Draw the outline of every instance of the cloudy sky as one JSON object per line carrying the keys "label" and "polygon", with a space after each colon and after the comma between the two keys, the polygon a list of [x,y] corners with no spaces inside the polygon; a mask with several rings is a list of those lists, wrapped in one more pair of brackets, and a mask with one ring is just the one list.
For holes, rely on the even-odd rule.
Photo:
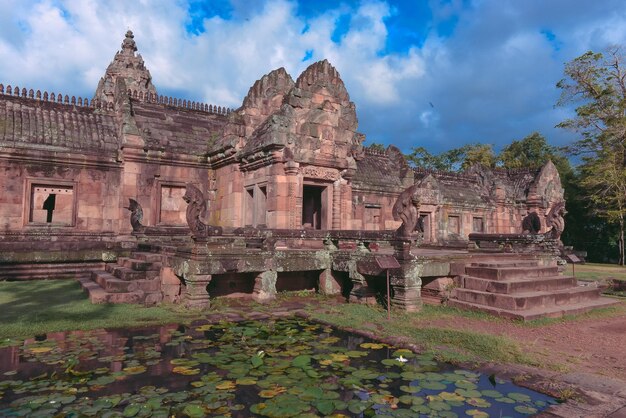
{"label": "cloudy sky", "polygon": [[563,64],[589,50],[600,51],[613,44],[626,45],[626,9],[623,0],[215,0],[0,0],[0,83],[91,98],[99,80],[120,45],[126,30],[132,29],[138,46],[160,94],[238,108],[253,82],[269,71],[283,65],[294,79],[311,63],[326,58],[338,69],[357,108],[360,130],[367,135],[367,143],[395,144],[407,153],[413,146],[424,146],[434,153],[475,141],[494,144],[497,149],[536,130],[544,134],[552,144],[563,145],[577,137],[553,127],[569,115],[572,109],[554,108],[560,92],[554,86],[563,75]]}

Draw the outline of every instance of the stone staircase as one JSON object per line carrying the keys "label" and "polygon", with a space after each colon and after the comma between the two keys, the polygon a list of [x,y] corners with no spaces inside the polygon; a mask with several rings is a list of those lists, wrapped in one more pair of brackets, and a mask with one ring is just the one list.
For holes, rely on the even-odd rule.
{"label": "stone staircase", "polygon": [[465,274],[458,278],[458,285],[449,301],[450,306],[482,311],[508,318],[524,320],[531,320],[546,317],[558,317],[568,314],[577,314],[596,308],[610,306],[618,302],[613,299],[600,296],[600,289],[596,287],[578,285],[574,277],[560,274],[557,266],[542,266],[535,260],[502,261],[488,263],[473,263],[465,267]]}
{"label": "stone staircase", "polygon": [[91,303],[132,303],[150,305],[156,304],[162,301],[161,282],[159,275],[162,264],[162,255],[145,252],[133,252],[130,257],[119,257],[116,263],[105,264],[105,270],[92,271],[90,277],[79,278],[82,288],[88,292]]}

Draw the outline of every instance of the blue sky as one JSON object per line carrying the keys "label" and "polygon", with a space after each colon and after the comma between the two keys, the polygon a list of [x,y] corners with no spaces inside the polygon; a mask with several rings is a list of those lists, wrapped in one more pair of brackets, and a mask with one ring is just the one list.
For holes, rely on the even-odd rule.
{"label": "blue sky", "polygon": [[311,63],[326,58],[338,69],[358,110],[359,128],[370,142],[396,145],[406,152],[418,145],[437,152],[472,142],[491,143],[498,148],[538,130],[554,145],[563,145],[576,139],[576,135],[553,127],[571,114],[572,109],[554,107],[559,95],[555,85],[563,75],[563,64],[589,50],[601,51],[613,44],[626,45],[626,10],[622,0],[406,0],[335,1],[243,0],[136,0],[0,0],[0,83],[91,98],[99,80],[120,45],[126,30],[131,29],[159,93],[237,108],[254,81],[273,69],[284,66],[294,79]]}

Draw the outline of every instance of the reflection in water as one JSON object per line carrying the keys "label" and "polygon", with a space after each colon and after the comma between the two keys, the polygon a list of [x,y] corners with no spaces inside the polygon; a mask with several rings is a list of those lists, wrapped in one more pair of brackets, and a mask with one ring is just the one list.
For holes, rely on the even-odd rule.
{"label": "reflection in water", "polygon": [[323,416],[333,414],[364,417],[378,415],[401,416],[522,416],[536,413],[554,402],[552,398],[497,379],[491,381],[484,375],[435,362],[429,355],[418,355],[300,319],[286,319],[237,323],[195,324],[191,327],[175,325],[137,329],[125,329],[50,333],[16,345],[0,346],[0,416],[77,416],[195,416],[222,415],[238,417],[261,416]]}

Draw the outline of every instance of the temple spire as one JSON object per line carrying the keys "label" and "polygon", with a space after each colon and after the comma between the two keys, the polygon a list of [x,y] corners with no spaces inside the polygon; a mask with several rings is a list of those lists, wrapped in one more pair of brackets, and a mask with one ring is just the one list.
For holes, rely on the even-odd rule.
{"label": "temple spire", "polygon": [[152,83],[152,79],[149,71],[145,66],[142,56],[136,53],[137,47],[132,31],[128,30],[121,45],[121,51],[117,52],[98,85],[98,86],[93,98],[105,103],[115,103],[115,98],[116,86],[119,81],[123,81],[125,91],[130,90],[143,97],[150,95],[157,96],[157,91]]}

